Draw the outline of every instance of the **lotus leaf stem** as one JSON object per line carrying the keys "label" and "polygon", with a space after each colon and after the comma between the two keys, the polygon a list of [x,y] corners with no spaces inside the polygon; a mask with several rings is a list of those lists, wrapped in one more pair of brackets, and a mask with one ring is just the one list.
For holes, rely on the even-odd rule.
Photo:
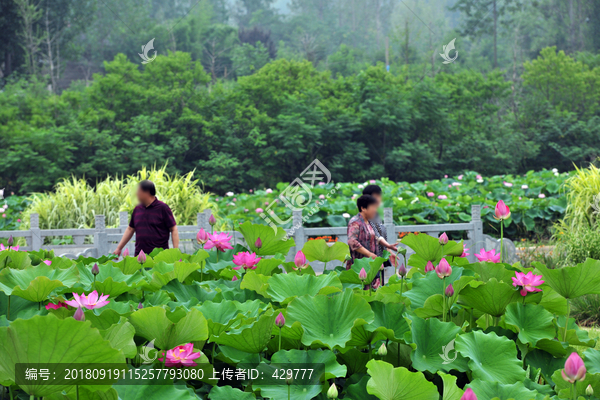
{"label": "lotus leaf stem", "polygon": [[566,342],[567,340],[567,335],[568,325],[570,314],[569,298],[568,300],[567,298],[567,311],[566,316],[565,329],[563,335],[563,342]]}

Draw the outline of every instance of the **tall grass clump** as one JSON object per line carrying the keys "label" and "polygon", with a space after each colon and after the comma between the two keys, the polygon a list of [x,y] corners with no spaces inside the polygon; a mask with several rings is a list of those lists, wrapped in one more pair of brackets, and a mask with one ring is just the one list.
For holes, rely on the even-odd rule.
{"label": "tall grass clump", "polygon": [[32,203],[23,213],[23,222],[21,229],[29,229],[29,217],[31,213],[38,213],[40,217],[40,229],[93,228],[95,215],[105,215],[107,227],[115,227],[119,225],[119,211],[127,211],[130,215],[136,205],[135,192],[140,181],[146,179],[150,180],[155,183],[157,191],[157,197],[170,206],[179,225],[196,225],[196,214],[209,207],[216,212],[217,205],[210,201],[210,193],[203,192],[198,179],[194,179],[194,171],[181,175],[172,175],[166,174],[166,165],[161,168],[142,169],[135,174],[124,177],[108,177],[104,180],[97,183],[95,187],[88,184],[85,179],[78,179],[74,177],[62,181],[57,184],[54,191],[49,193],[38,193],[31,196]]}

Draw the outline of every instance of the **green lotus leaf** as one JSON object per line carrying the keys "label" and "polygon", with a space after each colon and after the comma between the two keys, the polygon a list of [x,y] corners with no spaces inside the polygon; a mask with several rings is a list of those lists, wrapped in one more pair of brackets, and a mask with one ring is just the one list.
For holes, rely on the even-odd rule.
{"label": "green lotus leaf", "polygon": [[46,300],[48,296],[55,290],[62,287],[69,287],[77,283],[78,277],[75,265],[67,269],[56,269],[43,263],[35,267],[29,267],[22,270],[17,270],[6,268],[0,271],[0,290],[7,295],[15,295],[30,301],[39,302]]}
{"label": "green lotus leaf", "polygon": [[456,349],[461,355],[470,359],[468,365],[472,372],[473,378],[491,382],[497,382],[507,384],[518,381],[524,380],[526,375],[521,365],[521,361],[517,357],[517,349],[515,343],[509,339],[503,336],[499,336],[494,332],[485,333],[481,331],[475,331],[465,334],[459,335],[455,343]]}
{"label": "green lotus leaf", "polygon": [[435,294],[428,298],[422,308],[419,308],[413,311],[418,317],[423,318],[428,318],[442,316],[444,310],[444,306],[443,302],[446,297],[439,294]]}
{"label": "green lotus leaf", "polygon": [[438,238],[435,238],[426,234],[416,234],[410,233],[401,240],[401,243],[409,247],[421,258],[426,262],[430,261],[434,262],[442,258],[442,247],[439,242]]}
{"label": "green lotus leaf", "polygon": [[504,314],[507,306],[511,303],[523,298],[518,291],[511,285],[492,278],[484,284],[475,287],[473,286],[467,286],[460,292],[459,301],[467,306],[478,310],[482,312],[493,316],[498,317]]}
{"label": "green lotus leaf", "polygon": [[[413,309],[422,308],[428,298],[436,294],[442,294],[444,290],[444,284],[443,280],[439,278],[435,272],[429,272],[424,277],[419,273],[414,273],[412,281],[412,286],[411,290],[405,292],[403,295],[411,300],[411,306]],[[454,267],[450,276],[445,279],[445,285],[447,286],[461,277],[463,272],[463,267]]]}
{"label": "green lotus leaf", "polygon": [[366,363],[372,358],[369,353],[363,352],[354,347],[349,347],[345,349],[344,348],[344,352],[339,352],[337,355],[339,362],[347,367],[348,375],[361,374],[366,374],[367,370]]}
{"label": "green lotus leaf", "polygon": [[93,325],[91,326],[100,330],[104,330],[108,329],[115,324],[119,323],[122,316],[121,314],[114,310],[106,308],[94,310],[85,310],[85,315],[86,321],[88,321]]}
{"label": "green lotus leaf", "polygon": [[206,301],[213,301],[219,292],[202,287],[199,282],[194,282],[190,285],[186,285],[176,280],[170,282],[161,289],[171,294],[180,302],[186,302],[195,299],[201,302]]}
{"label": "green lotus leaf", "polygon": [[[566,343],[573,346],[579,346],[594,347],[596,343],[596,340],[590,339],[588,331],[581,329],[574,318],[569,318],[568,328],[566,338]],[[557,319],[557,323],[559,327],[558,332],[558,337],[561,341],[564,336],[565,324],[566,316],[559,316]]]}
{"label": "green lotus leaf", "polygon": [[100,293],[109,295],[115,297],[130,290],[141,286],[143,279],[142,274],[138,271],[131,275],[127,275],[123,274],[122,270],[112,265],[112,263],[102,265],[98,265],[99,272],[94,281],[94,276],[91,272],[91,268],[82,264],[78,264],[77,268],[79,272],[79,282],[85,286],[82,290],[74,290],[81,293],[96,290]]}
{"label": "green lotus leaf", "polygon": [[283,304],[287,304],[295,297],[306,295],[315,296],[325,287],[333,287],[342,290],[342,284],[336,272],[317,276],[309,275],[285,274],[278,274],[272,277],[269,281],[269,286],[266,292],[273,300]]}
{"label": "green lotus leaf", "polygon": [[496,399],[494,398],[505,400],[511,399],[518,400],[529,400],[538,398],[540,400],[544,397],[540,397],[537,392],[527,389],[522,382],[517,381],[516,383],[510,384],[504,384],[497,382],[490,382],[477,379],[466,385],[465,389],[470,387],[479,399]]}
{"label": "green lotus leaf", "polygon": [[141,285],[141,289],[149,291],[156,291],[160,289],[171,281],[176,279],[180,282],[182,282],[193,272],[200,268],[200,264],[184,262],[176,262],[173,264],[168,264],[163,261],[155,263],[152,269],[148,271],[142,271],[147,278],[147,282]]}
{"label": "green lotus leaf", "polygon": [[122,351],[126,358],[134,358],[137,354],[137,349],[133,339],[135,334],[135,328],[129,323],[125,317],[121,317],[119,322],[105,330],[101,330],[100,333],[104,339],[108,340],[113,348]]}
{"label": "green lotus leaf", "polygon": [[[278,253],[285,254],[289,253],[289,249],[295,246],[295,242],[293,238],[287,236],[287,234],[284,229],[277,227],[277,232],[270,226],[259,224],[253,224],[248,221],[239,226],[239,230],[242,234],[250,250],[260,256],[274,255]],[[262,245],[260,248],[256,248],[255,243],[259,237],[261,239]]]}
{"label": "green lotus leaf", "polygon": [[505,318],[505,323],[514,327],[513,331],[517,332],[521,342],[525,343],[529,343],[534,346],[540,339],[553,339],[556,335],[556,329],[553,322],[554,318],[552,314],[546,310],[543,306],[534,304],[523,305],[522,303],[512,303],[507,306]]}
{"label": "green lotus leaf", "polygon": [[416,349],[412,352],[411,357],[414,368],[420,371],[428,371],[434,373],[439,371],[448,372],[451,370],[457,370],[462,372],[467,371],[467,361],[464,357],[454,350],[454,341],[456,337],[462,330],[452,322],[442,322],[436,318],[424,319],[415,316],[411,318],[412,343],[416,344]]}
{"label": "green lotus leaf", "polygon": [[341,365],[337,362],[335,354],[329,350],[307,350],[309,351],[295,350],[282,350],[273,354],[271,361],[272,363],[285,364],[324,364],[325,368],[325,374],[324,379],[332,379],[338,377],[346,377],[347,369],[345,365]]}
{"label": "green lotus leaf", "polygon": [[221,334],[213,338],[214,342],[220,344],[232,347],[245,352],[255,354],[264,351],[270,341],[272,331],[277,314],[270,308],[258,318],[249,324],[244,324]]}
{"label": "green lotus leaf", "polygon": [[447,374],[440,372],[437,373],[442,379],[443,385],[443,389],[442,400],[460,400],[464,392],[459,388],[456,384],[457,377],[453,375]]}
{"label": "green lotus leaf", "polygon": [[[370,379],[368,375],[356,375],[352,375],[348,381],[346,382],[346,386],[344,399],[353,400],[377,400],[377,397],[372,395],[367,392],[367,383],[369,379]],[[356,377],[361,376],[359,380]],[[355,381],[355,383],[351,383]]]}
{"label": "green lotus leaf", "polygon": [[536,269],[543,275],[544,281],[548,285],[562,296],[568,299],[576,298],[588,294],[600,294],[600,260],[587,259],[584,263],[577,264],[576,266],[568,267],[570,266],[554,269],[550,269],[538,262],[533,263]]}
{"label": "green lotus leaf", "polygon": [[490,279],[495,278],[497,281],[507,283],[512,285],[512,277],[515,277],[515,272],[505,268],[503,264],[488,262],[479,262],[477,263],[469,264],[464,267],[474,272],[479,276],[478,280],[485,282],[489,281]]}
{"label": "green lotus leaf", "polygon": [[95,391],[82,387],[71,386],[67,392],[55,393],[42,399],[47,400],[77,400],[75,399],[84,400],[119,400],[118,394],[114,388],[111,388],[105,392],[98,390]]}
{"label": "green lotus leaf", "polygon": [[154,262],[157,263],[162,261],[168,264],[172,264],[179,261],[189,258],[190,256],[187,254],[182,253],[180,249],[176,248],[172,248],[165,250],[161,251],[160,253],[153,257]]}
{"label": "green lotus leaf", "polygon": [[14,269],[24,269],[32,265],[30,256],[27,252],[21,251],[0,251],[0,270],[6,268],[6,267]]}
{"label": "green lotus leaf", "polygon": [[[16,363],[61,363],[61,369],[67,364],[78,363],[82,364],[103,363],[125,364],[125,358],[122,352],[113,348],[89,322],[83,322],[70,318],[62,320],[52,315],[36,316],[26,320],[19,319],[11,323],[9,327],[0,327],[0,375],[7,375],[14,383]],[[71,385],[67,383],[62,385],[53,381],[51,386],[40,381],[20,386],[27,394],[41,397],[65,390]],[[52,375],[54,368],[49,368]],[[103,389],[108,390],[108,386]]]}
{"label": "green lotus leaf", "polygon": [[350,254],[348,244],[341,242],[336,242],[330,246],[324,239],[320,239],[316,240],[311,240],[306,242],[301,250],[309,261],[320,261],[326,263],[336,260],[344,261],[346,256]]}
{"label": "green lotus leaf", "polygon": [[280,273],[283,271],[279,267],[283,262],[282,260],[275,258],[262,258],[256,266],[255,273],[267,276],[271,276],[275,273]]}
{"label": "green lotus leaf", "polygon": [[407,311],[405,305],[401,303],[384,303],[376,301],[370,303],[371,308],[374,313],[374,318],[373,322],[366,325],[366,329],[379,333],[385,338],[394,341],[402,341],[404,338],[404,334],[410,330],[409,322],[403,316],[404,312]]}
{"label": "green lotus leaf", "polygon": [[234,322],[235,317],[241,312],[235,304],[240,302],[229,301],[225,300],[219,303],[214,303],[210,301],[203,302],[201,305],[194,307],[204,314],[203,315],[207,321],[211,342],[214,338],[214,336],[218,336],[229,328]]}
{"label": "green lotus leaf", "polygon": [[367,277],[364,282],[366,284],[370,284],[374,280],[382,265],[387,260],[384,258],[378,257],[375,259],[363,258],[354,260],[351,269],[342,271],[340,275],[340,281],[343,283],[350,283],[362,285],[364,283],[359,278],[360,271],[364,268],[367,275]]}
{"label": "green lotus leaf", "polygon": [[371,360],[367,365],[368,369],[368,373],[371,377],[367,384],[367,393],[377,396],[381,400],[439,400],[439,395],[437,389],[434,384],[426,380],[424,376],[421,372],[411,372],[407,369],[402,367],[394,368],[391,364],[377,360]]}
{"label": "green lotus leaf", "polygon": [[191,342],[201,343],[207,340],[209,332],[207,322],[201,312],[195,309],[190,310],[185,316],[180,319],[173,321],[164,309],[160,307],[149,307],[134,312],[129,318],[129,322],[135,327],[136,335],[140,336],[150,341],[155,340],[155,345],[161,349],[166,350]]}
{"label": "green lotus leaf", "polygon": [[[526,364],[536,369],[540,369],[542,377],[551,385],[553,386],[554,384],[551,378],[555,371],[564,368],[564,364],[567,358],[556,358],[546,351],[535,349],[528,352],[526,356]],[[590,366],[586,354],[586,365],[590,373],[594,373],[594,371],[590,370]]]}
{"label": "green lotus leaf", "polygon": [[[111,262],[114,266],[118,268],[126,275],[131,275],[140,270],[142,266],[135,257],[127,257],[122,260],[118,262],[112,261]],[[150,261],[151,266],[153,265],[153,261]],[[147,259],[151,260],[150,258]]]}
{"label": "green lotus leaf", "polygon": [[314,343],[322,344],[332,349],[336,346],[343,348],[351,338],[351,328],[361,320],[367,323],[374,322],[374,314],[366,300],[360,296],[353,293],[349,288],[342,293],[330,296],[324,295],[311,296],[307,295],[296,298],[289,303],[287,310],[287,324],[292,324],[297,321],[301,323],[305,331],[301,341],[304,345],[308,346]]}
{"label": "green lotus leaf", "polygon": [[257,399],[253,392],[243,392],[239,389],[233,388],[230,386],[214,386],[208,394],[208,398],[211,400],[230,400],[234,399],[239,400],[252,400]]}
{"label": "green lotus leaf", "polygon": [[167,399],[172,400],[197,400],[198,398],[193,392],[192,390],[184,387],[180,388],[172,385],[157,384],[141,385],[123,385],[119,384],[114,387],[118,393],[120,399],[135,400],[163,400]]}
{"label": "green lotus leaf", "polygon": [[265,297],[269,297],[268,294],[268,289],[270,284],[270,280],[275,278],[258,274],[252,270],[248,270],[244,276],[240,285],[240,289],[246,289],[251,290]]}
{"label": "green lotus leaf", "polygon": [[[572,391],[572,384],[566,381],[562,377],[561,370],[558,370],[553,373],[552,379],[556,385],[555,385],[554,389],[559,398],[568,399],[574,398]],[[588,385],[591,385],[595,393],[600,392],[600,374],[587,373],[584,380],[575,382],[576,390],[578,396],[583,396]]]}
{"label": "green lotus leaf", "polygon": [[595,349],[586,349],[583,353],[585,357],[585,361],[586,367],[588,372],[595,374],[600,373],[600,351]]}
{"label": "green lotus leaf", "polygon": [[566,315],[568,311],[567,306],[567,299],[563,297],[554,290],[549,286],[545,284],[541,285],[543,296],[542,294],[542,299],[539,304],[543,306],[546,310],[553,314],[560,315]]}
{"label": "green lotus leaf", "polygon": [[556,339],[549,340],[547,339],[542,339],[537,342],[536,347],[537,348],[544,351],[549,353],[555,357],[563,357],[570,353],[573,349],[568,343],[564,343]]}
{"label": "green lotus leaf", "polygon": [[[15,320],[18,318],[27,319],[34,315],[37,315],[39,312],[39,304],[37,304],[19,297],[13,296],[12,295],[10,303],[10,320]],[[0,292],[0,314],[4,314],[8,318],[8,301],[9,297],[2,292]]]}

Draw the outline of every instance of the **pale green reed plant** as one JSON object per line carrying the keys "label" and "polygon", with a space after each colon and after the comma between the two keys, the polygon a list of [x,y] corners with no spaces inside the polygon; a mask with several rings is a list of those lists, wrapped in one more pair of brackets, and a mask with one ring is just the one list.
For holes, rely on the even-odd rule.
{"label": "pale green reed plant", "polygon": [[107,227],[115,227],[119,225],[119,211],[127,211],[131,213],[137,202],[134,195],[138,183],[144,179],[149,179],[155,183],[157,190],[157,197],[170,206],[179,225],[195,225],[197,221],[197,213],[209,208],[217,212],[217,205],[210,200],[210,193],[206,193],[202,190],[199,180],[193,178],[194,171],[181,175],[172,175],[166,174],[166,165],[161,168],[144,168],[133,175],[125,177],[109,177],[99,182],[94,188],[83,179],[72,178],[63,180],[56,185],[54,192],[32,195],[32,203],[23,213],[23,223],[20,227],[25,230],[29,228],[29,217],[31,213],[38,213],[40,217],[40,229],[93,228],[95,215],[105,215]]}

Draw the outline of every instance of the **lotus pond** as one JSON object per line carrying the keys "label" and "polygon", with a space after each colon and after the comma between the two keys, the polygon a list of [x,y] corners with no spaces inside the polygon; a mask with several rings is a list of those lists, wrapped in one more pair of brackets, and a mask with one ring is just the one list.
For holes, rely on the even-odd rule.
{"label": "lotus pond", "polygon": [[[600,260],[551,270],[540,263],[531,268],[492,262],[470,263],[463,255],[463,243],[450,241],[442,245],[438,239],[423,234],[405,236],[401,242],[416,252],[407,260],[397,259],[397,274],[377,289],[367,290],[386,258],[357,260],[349,271],[338,265],[346,259],[349,250],[345,243],[328,244],[323,240],[307,241],[293,262],[284,257],[295,245],[293,239],[284,240],[286,232],[247,222],[238,227],[248,245],[234,244],[225,235],[200,235],[196,254],[182,254],[178,249],[158,250],[141,257],[68,259],[47,251],[27,252],[9,249],[0,252],[0,397],[6,399],[214,399],[367,399],[402,400],[517,399],[590,399],[600,392],[600,351],[594,349],[596,342],[569,317],[569,299],[600,292]],[[69,369],[111,365],[134,376],[133,381],[51,380],[57,364]],[[316,372],[309,383],[299,376],[280,375],[276,379],[228,379],[224,371],[243,371],[249,366],[262,371],[285,366],[313,366]],[[317,260],[326,263],[326,272],[317,276],[310,265]],[[174,371],[152,379],[142,378],[158,371]],[[223,374],[212,380],[216,370]]]}

